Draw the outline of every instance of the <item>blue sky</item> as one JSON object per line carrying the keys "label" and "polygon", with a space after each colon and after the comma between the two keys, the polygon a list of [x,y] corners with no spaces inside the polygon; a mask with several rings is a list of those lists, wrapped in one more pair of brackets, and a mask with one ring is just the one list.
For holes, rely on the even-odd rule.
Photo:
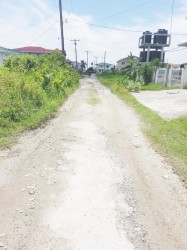
{"label": "blue sky", "polygon": [[[150,1],[142,0],[134,0],[130,1],[118,0],[117,1],[111,0],[104,0],[100,1],[98,0],[94,1],[74,0],[63,1],[64,9],[70,12],[72,11],[79,15],[89,15],[93,17],[95,21],[101,20],[97,22],[103,24],[109,23],[108,24],[134,25],[134,19],[136,16],[141,19],[144,19],[148,21],[153,22],[157,20],[157,16],[158,12],[166,17],[166,14],[170,19],[171,13],[172,0],[154,0]],[[175,10],[180,7],[180,4],[177,0],[175,3]],[[120,14],[111,17],[109,17],[119,12],[124,12]],[[104,17],[108,17],[107,19],[102,21]],[[54,0],[54,2],[58,2],[58,0]]]}
{"label": "blue sky", "polygon": [[[128,55],[131,50],[134,55],[139,55],[138,40],[142,32],[130,32],[105,29],[88,25],[91,23],[98,25],[135,31],[144,31],[148,30],[155,32],[160,28],[170,29],[172,2],[173,0],[133,0],[129,1],[121,0],[97,0],[93,1],[77,0],[62,0],[63,4],[65,47],[67,55],[70,59],[74,60],[74,45],[70,40],[75,38],[80,40],[77,46],[79,60],[86,59],[85,49],[90,51],[89,58],[91,63],[94,59],[94,57],[98,57],[98,61],[102,62],[105,49],[107,53],[107,61],[113,63],[122,58]],[[0,23],[1,41],[0,46],[13,48],[31,45],[36,46],[42,46],[46,48],[55,48],[60,47],[60,35],[58,5],[58,0],[0,0],[0,6],[1,10]],[[187,15],[187,0],[174,0],[174,7],[172,33],[187,34],[187,20],[184,19]],[[187,61],[187,49],[174,52],[168,52],[166,55],[166,61],[174,63],[181,63]],[[176,48],[178,44],[187,40],[187,35],[172,35],[172,41],[170,49]],[[114,14],[121,12],[118,16]]]}

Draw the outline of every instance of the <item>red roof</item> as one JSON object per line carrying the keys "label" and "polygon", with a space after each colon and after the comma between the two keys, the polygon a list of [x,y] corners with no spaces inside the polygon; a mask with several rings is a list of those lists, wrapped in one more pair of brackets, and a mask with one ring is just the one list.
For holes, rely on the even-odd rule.
{"label": "red roof", "polygon": [[29,46],[27,47],[17,48],[18,51],[28,53],[50,53],[54,51],[62,52],[60,51],[62,50],[57,49],[53,50],[49,49],[47,49],[40,47]]}

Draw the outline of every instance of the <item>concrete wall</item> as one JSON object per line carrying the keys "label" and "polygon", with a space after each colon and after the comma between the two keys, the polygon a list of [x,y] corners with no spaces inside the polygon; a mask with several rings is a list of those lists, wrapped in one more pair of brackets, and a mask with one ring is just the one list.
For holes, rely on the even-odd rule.
{"label": "concrete wall", "polygon": [[187,90],[187,64],[184,69],[166,69],[168,68],[157,69],[156,74],[155,81],[153,82],[161,84],[162,86],[177,87],[182,88],[186,88]]}
{"label": "concrete wall", "polygon": [[181,82],[182,83],[182,87],[183,89],[187,89],[187,65],[185,65],[183,71]]}
{"label": "concrete wall", "polygon": [[164,68],[160,68],[158,69],[157,69],[156,73],[155,82],[161,84],[163,86],[167,85],[166,84],[166,80],[167,72],[165,71],[168,71]]}
{"label": "concrete wall", "polygon": [[182,69],[170,69],[169,71],[169,75],[167,83],[167,86],[172,87],[182,87],[181,81],[182,75]]}

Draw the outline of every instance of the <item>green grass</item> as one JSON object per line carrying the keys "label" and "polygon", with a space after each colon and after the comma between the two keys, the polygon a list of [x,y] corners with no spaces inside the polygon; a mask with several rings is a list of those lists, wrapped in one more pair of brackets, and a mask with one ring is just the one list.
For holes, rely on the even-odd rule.
{"label": "green grass", "polygon": [[2,67],[0,67],[0,147],[8,145],[13,141],[17,134],[23,131],[23,130],[37,127],[51,117],[58,108],[77,87],[79,82],[79,76],[75,70],[71,70],[65,63],[65,57],[60,53],[55,52],[50,55],[43,55],[39,57],[31,55],[12,56],[7,59]]}
{"label": "green grass", "polygon": [[153,83],[148,85],[143,85],[142,87],[142,91],[146,90],[153,91],[165,90],[174,89],[178,89],[173,87],[161,86],[161,85],[157,83]]}
{"label": "green grass", "polygon": [[101,101],[98,96],[98,94],[96,90],[94,89],[90,89],[89,94],[89,99],[87,101],[88,104],[92,105],[96,105],[100,103]]}
{"label": "green grass", "polygon": [[142,120],[143,121],[142,126],[143,131],[148,137],[153,144],[156,150],[163,154],[167,159],[173,166],[175,171],[181,176],[183,180],[187,181],[187,116],[183,117],[169,121],[164,120],[155,112],[146,107],[140,103],[125,89],[123,85],[117,84],[117,79],[120,78],[116,75],[109,75],[105,74],[99,76],[99,80],[107,87],[109,87],[112,91],[114,93],[132,107],[139,113]]}
{"label": "green grass", "polygon": [[[38,127],[44,123],[49,119],[54,117],[59,107],[64,103],[67,98],[68,97],[64,98],[60,98],[52,101],[37,111],[29,115],[27,119],[24,119],[19,122],[10,122],[10,121],[4,126],[0,126],[0,147],[1,149],[6,147],[9,146],[16,141],[16,137],[22,132],[29,129],[34,129]],[[69,94],[73,93],[73,88],[72,90]]]}

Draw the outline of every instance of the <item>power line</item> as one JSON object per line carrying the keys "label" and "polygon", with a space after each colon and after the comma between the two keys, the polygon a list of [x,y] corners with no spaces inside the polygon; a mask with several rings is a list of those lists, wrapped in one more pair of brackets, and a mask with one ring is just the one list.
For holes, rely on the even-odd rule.
{"label": "power line", "polygon": [[71,0],[71,12],[73,13],[74,12],[73,9],[73,0]]}
{"label": "power line", "polygon": [[28,46],[32,44],[33,43],[38,40],[52,28],[58,21],[57,19],[48,29],[43,32],[36,38],[27,45]]}
{"label": "power line", "polygon": [[57,10],[58,8],[57,4],[56,4],[55,0],[53,0],[54,9]]}
{"label": "power line", "polygon": [[170,29],[170,34],[172,30],[173,19],[174,5],[174,0],[172,0],[172,5],[171,12],[171,16]]}
{"label": "power line", "polygon": [[187,49],[187,48],[179,48],[177,49],[173,50],[175,49],[171,50],[164,51],[167,52],[176,52],[182,50]]}
{"label": "power line", "polygon": [[[83,23],[88,25],[91,26],[100,28],[114,30],[127,32],[140,33],[145,32],[142,30],[133,30],[129,29],[117,28],[107,26],[99,25],[91,23],[85,22],[78,20],[69,18],[68,20],[75,22]],[[179,34],[181,33],[172,33],[170,34],[179,36],[181,35],[186,36],[187,34],[185,33],[181,34],[183,33]]]}
{"label": "power line", "polygon": [[122,31],[133,32],[137,32],[135,33],[139,32],[141,33],[144,31],[140,31],[139,29],[139,31],[127,29],[117,28],[115,28],[107,26],[99,25],[91,23],[85,22],[83,22],[79,20],[69,18],[69,20],[74,21],[72,22],[77,22],[87,24],[87,25],[101,28],[115,30]]}
{"label": "power line", "polygon": [[147,1],[141,4],[135,6],[131,8],[127,9],[123,11],[121,11],[112,15],[96,20],[98,21],[102,21],[118,15],[123,14],[130,11],[145,5],[150,3],[156,0],[149,0],[151,1]]}

